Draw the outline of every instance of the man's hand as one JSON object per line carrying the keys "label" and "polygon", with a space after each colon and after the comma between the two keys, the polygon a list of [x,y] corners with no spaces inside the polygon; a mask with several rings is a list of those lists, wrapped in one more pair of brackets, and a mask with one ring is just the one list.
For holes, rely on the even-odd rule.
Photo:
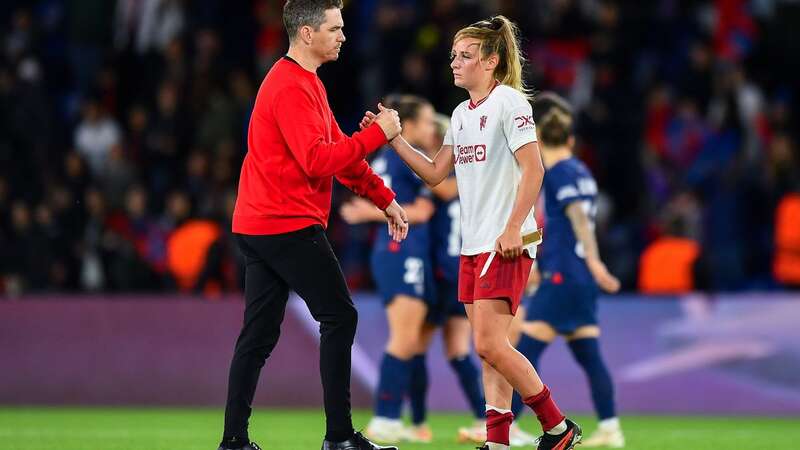
{"label": "man's hand", "polygon": [[399,242],[403,240],[407,237],[409,225],[406,213],[400,205],[394,200],[393,200],[389,206],[383,211],[387,219],[388,227],[388,231],[393,240]]}
{"label": "man's hand", "polygon": [[589,270],[595,280],[601,289],[606,292],[612,294],[618,292],[620,288],[620,281],[610,273],[603,262],[598,259],[587,259],[586,263]]}
{"label": "man's hand", "polygon": [[370,126],[374,122],[377,117],[377,115],[370,111],[366,111],[365,114],[360,123],[359,126],[362,131]]}
{"label": "man's hand", "polygon": [[506,227],[502,235],[496,240],[495,251],[505,258],[509,259],[519,257],[522,253],[522,247],[523,245],[521,232],[517,227],[517,229]]}
{"label": "man's hand", "polygon": [[375,118],[375,122],[381,127],[388,141],[390,141],[400,134],[402,130],[401,123],[397,111],[386,108],[380,103],[378,105],[379,113]]}

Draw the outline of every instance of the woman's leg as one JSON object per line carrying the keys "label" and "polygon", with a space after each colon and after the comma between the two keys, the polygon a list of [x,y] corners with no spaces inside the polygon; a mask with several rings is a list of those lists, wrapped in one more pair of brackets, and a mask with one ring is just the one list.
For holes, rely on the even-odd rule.
{"label": "woman's leg", "polygon": [[426,399],[429,383],[426,361],[426,353],[437,327],[435,325],[425,322],[421,328],[417,346],[412,361],[411,375],[408,393],[411,407],[412,423],[416,426],[424,424],[427,417],[427,406]]}
{"label": "woman's leg", "polygon": [[[467,305],[468,314],[473,327],[476,350],[482,360],[498,373],[501,377],[525,398],[538,394],[543,390],[543,385],[531,363],[510,344],[507,334],[511,323],[513,319],[507,302],[503,300],[491,299],[476,300],[472,305]],[[496,392],[501,394],[509,390],[501,383],[497,386],[491,386]],[[503,403],[510,407],[510,394],[508,398]],[[488,401],[490,396],[488,389],[486,395]],[[493,376],[489,376],[492,381],[497,379]]]}
{"label": "woman's leg", "polygon": [[[508,445],[508,432],[513,416],[509,409],[511,405],[511,387],[522,394],[526,404],[535,411],[544,431],[556,435],[567,431],[565,418],[550,396],[550,392],[544,385],[530,362],[511,345],[508,339],[508,331],[513,317],[507,302],[494,299],[476,300],[467,310],[475,335],[476,350],[484,363],[484,384],[487,401],[487,441]],[[490,402],[500,403],[495,405]]]}
{"label": "woman's leg", "polygon": [[419,349],[420,331],[427,312],[427,305],[420,299],[404,295],[396,295],[386,308],[389,330],[389,338],[380,368],[380,376],[375,399],[374,417],[367,429],[367,434],[375,440],[386,442],[397,442],[402,432],[402,424],[400,420],[403,400],[408,390],[412,372],[412,358]]}
{"label": "woman's leg", "polygon": [[[556,337],[557,333],[555,329],[547,323],[542,321],[535,321],[531,322],[525,322],[520,325],[520,337],[516,346],[517,350],[538,370],[540,356],[546,348]],[[517,418],[524,410],[524,404],[519,393],[515,391],[513,397],[511,410]],[[519,317],[520,313],[519,310],[517,316]]]}
{"label": "woman's leg", "polygon": [[575,360],[581,367],[585,373],[590,387],[594,407],[599,421],[603,421],[616,418],[613,383],[609,372],[601,354],[598,339],[600,332],[599,326],[594,325],[580,327],[567,337],[568,345]]}
{"label": "woman's leg", "polygon": [[593,402],[598,419],[598,430],[584,442],[588,447],[605,446],[616,448],[623,447],[625,442],[615,407],[613,381],[602,356],[599,345],[600,328],[595,325],[581,326],[567,337],[568,345],[575,359],[585,372],[590,388]]}
{"label": "woman's leg", "polygon": [[481,380],[479,371],[470,354],[471,346],[470,342],[471,336],[471,329],[468,319],[462,316],[455,316],[447,319],[443,332],[448,362],[459,380],[460,385],[476,419],[485,420],[485,406],[486,402],[480,385]]}
{"label": "woman's leg", "polygon": [[[467,313],[473,328],[476,348],[482,361],[484,391],[486,400],[486,413],[487,447],[491,449],[506,449],[510,445],[509,432],[513,417],[510,408],[513,388],[506,378],[498,369],[499,361],[506,346],[510,347],[507,336],[512,317],[510,314],[502,315],[489,313],[493,304],[501,302],[480,300],[466,306]],[[498,336],[498,332],[502,334],[502,340]],[[505,307],[508,312],[507,303]]]}

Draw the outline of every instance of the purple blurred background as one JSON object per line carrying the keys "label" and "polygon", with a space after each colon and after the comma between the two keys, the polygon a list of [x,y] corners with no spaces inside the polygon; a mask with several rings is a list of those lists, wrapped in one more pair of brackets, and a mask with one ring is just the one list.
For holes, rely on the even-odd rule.
{"label": "purple blurred background", "polygon": [[[55,297],[40,297],[26,302],[0,302],[0,404],[29,405],[223,405],[227,371],[243,306],[238,299],[230,298],[217,302],[199,302],[179,297],[118,297],[105,300]],[[753,294],[710,298],[693,295],[680,298],[624,297],[603,300],[600,317],[604,324],[603,348],[616,381],[620,410],[625,413],[800,415],[800,326],[800,310],[797,296]],[[267,364],[255,399],[258,406],[316,407],[322,405],[318,371],[317,327],[298,298],[292,297],[283,326],[281,340]],[[360,312],[359,329],[353,355],[353,405],[368,408],[386,335],[385,316],[379,299],[368,293],[354,297]],[[566,410],[590,414],[589,393],[581,371],[560,342],[548,349],[542,360],[541,372]],[[468,410],[453,375],[442,354],[441,341],[437,337],[427,359],[431,371],[430,404],[434,410]]]}

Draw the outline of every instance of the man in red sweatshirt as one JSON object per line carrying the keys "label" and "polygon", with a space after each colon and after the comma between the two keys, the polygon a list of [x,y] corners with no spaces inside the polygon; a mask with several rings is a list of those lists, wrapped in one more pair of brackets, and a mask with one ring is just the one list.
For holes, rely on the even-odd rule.
{"label": "man in red sweatshirt", "polygon": [[260,371],[277,342],[290,289],[297,292],[320,325],[320,363],[327,428],[322,450],[358,450],[397,449],[374,445],[353,429],[350,410],[351,349],[356,329],[357,314],[338,262],[325,235],[330,209],[333,176],[356,193],[369,199],[386,214],[390,234],[396,240],[402,240],[409,231],[406,214],[394,199],[394,194],[370,168],[364,158],[400,133],[400,122],[395,110],[382,110],[374,124],[350,137],[341,131],[328,104],[326,91],[315,70],[324,63],[337,60],[343,41],[342,0],[288,0],[284,7],[283,16],[290,43],[287,55],[274,64],[259,89],[249,125],[247,154],[242,167],[232,227],[239,247],[246,259],[244,324],[237,342],[230,370],[224,432],[220,449],[259,450],[248,438],[248,421]]}

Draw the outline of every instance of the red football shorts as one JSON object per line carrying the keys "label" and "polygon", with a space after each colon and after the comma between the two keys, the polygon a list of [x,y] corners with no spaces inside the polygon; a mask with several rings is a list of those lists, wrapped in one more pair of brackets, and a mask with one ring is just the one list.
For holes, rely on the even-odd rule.
{"label": "red football shorts", "polygon": [[458,299],[461,303],[470,304],[479,299],[505,299],[509,304],[512,315],[516,313],[529,277],[533,261],[526,253],[514,259],[505,259],[499,254],[495,255],[482,278],[480,275],[491,253],[480,253],[482,254],[467,256],[461,254],[460,261],[458,285],[459,293]]}

